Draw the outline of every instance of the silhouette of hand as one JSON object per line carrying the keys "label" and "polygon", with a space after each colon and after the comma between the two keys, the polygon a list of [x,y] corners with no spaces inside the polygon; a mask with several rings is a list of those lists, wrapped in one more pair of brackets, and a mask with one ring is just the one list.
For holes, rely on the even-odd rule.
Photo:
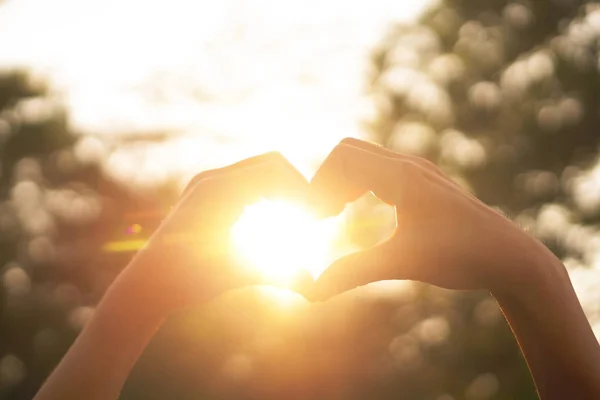
{"label": "silhouette of hand", "polygon": [[355,139],[344,139],[329,155],[311,181],[309,190],[311,201],[323,216],[335,215],[342,211],[346,203],[352,202],[369,190],[385,203],[395,206],[397,227],[393,235],[387,240],[369,249],[343,257],[332,264],[316,282],[315,297],[322,299],[367,283],[382,280],[405,279],[420,281],[451,289],[493,289],[498,292],[511,285],[526,285],[530,277],[527,271],[512,267],[527,259],[530,254],[544,247],[497,211],[485,205],[444,175],[434,164],[418,157],[398,154],[373,144]]}
{"label": "silhouette of hand", "polygon": [[[245,206],[256,202],[264,197],[298,200],[305,197],[309,182],[279,153],[269,153],[247,159],[226,167],[201,173],[192,180],[184,192],[179,202],[149,241],[146,247],[138,253],[130,265],[119,278],[137,296],[142,298],[144,303],[166,312],[212,298],[227,290],[249,285],[264,283],[258,272],[239,264],[232,252],[230,240],[230,228],[243,212]],[[295,283],[300,287],[314,283],[308,272]]]}

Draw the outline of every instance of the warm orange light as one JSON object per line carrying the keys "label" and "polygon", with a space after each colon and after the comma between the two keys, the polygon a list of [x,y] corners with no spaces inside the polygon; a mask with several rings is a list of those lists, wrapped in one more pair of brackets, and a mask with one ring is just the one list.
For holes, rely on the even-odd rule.
{"label": "warm orange light", "polygon": [[231,230],[231,235],[237,255],[243,258],[245,262],[261,271],[267,280],[283,284],[289,283],[303,268],[315,278],[319,276],[328,265],[331,260],[332,246],[337,234],[339,225],[336,218],[332,218],[325,220],[318,220],[308,211],[297,205],[280,201],[273,201],[265,200],[248,207]]}

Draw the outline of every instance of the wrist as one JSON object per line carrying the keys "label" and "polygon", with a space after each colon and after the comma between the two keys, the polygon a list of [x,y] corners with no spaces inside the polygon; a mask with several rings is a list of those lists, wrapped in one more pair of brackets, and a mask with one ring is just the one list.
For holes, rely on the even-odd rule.
{"label": "wrist", "polygon": [[559,259],[540,241],[524,232],[515,235],[513,231],[504,238],[497,241],[497,255],[492,278],[489,283],[488,288],[494,296],[502,298],[509,298],[526,300],[531,297],[537,298],[547,291],[557,290],[557,285],[563,287],[571,285],[566,269]]}
{"label": "wrist", "polygon": [[581,308],[571,283],[567,270],[560,260],[545,246],[535,238],[528,236],[526,240],[520,240],[518,244],[511,248],[510,262],[504,263],[504,279],[497,279],[498,283],[490,288],[490,292],[494,296],[505,313],[515,314],[534,322],[550,313],[554,312],[564,316],[564,309]]}

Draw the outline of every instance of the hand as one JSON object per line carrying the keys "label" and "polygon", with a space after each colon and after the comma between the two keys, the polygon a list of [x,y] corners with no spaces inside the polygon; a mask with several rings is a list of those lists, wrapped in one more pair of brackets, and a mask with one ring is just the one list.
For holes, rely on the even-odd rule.
{"label": "hand", "polygon": [[597,377],[600,372],[600,348],[573,289],[565,267],[543,244],[527,234],[498,212],[482,203],[449,179],[433,164],[417,157],[397,154],[372,144],[353,139],[345,139],[334,149],[313,178],[309,190],[311,201],[325,215],[339,213],[347,203],[353,201],[369,190],[383,201],[396,207],[397,228],[391,237],[373,248],[344,257],[329,267],[316,282],[315,293],[317,298],[323,299],[349,289],[375,281],[395,279],[418,280],[451,289],[488,289],[495,296],[515,335],[533,376],[540,398],[546,400],[570,398],[585,399],[600,399],[600,386]]}
{"label": "hand", "polygon": [[[274,197],[298,200],[305,196],[308,184],[304,177],[279,153],[267,153],[226,167],[201,173],[190,182],[178,204],[152,237],[146,247],[138,253],[116,283],[119,288],[124,284],[129,292],[145,306],[167,313],[174,309],[210,299],[228,290],[254,284],[266,284],[258,273],[241,265],[232,252],[229,235],[231,226],[243,212],[244,207],[258,201],[262,197]],[[308,273],[297,282],[300,286],[312,283],[312,279]]]}
{"label": "hand", "polygon": [[[96,309],[94,315],[68,352],[35,397],[40,400],[117,399],[132,367],[158,328],[169,314],[176,309],[211,299],[227,290],[249,285],[266,283],[259,274],[238,264],[230,249],[229,228],[238,218],[246,205],[256,202],[263,196],[299,200],[305,196],[308,182],[278,153],[267,153],[223,168],[205,172],[195,177],[188,186],[179,202],[149,241],[110,287]],[[304,282],[314,283],[307,271]]]}
{"label": "hand", "polygon": [[344,257],[329,267],[316,282],[316,297],[323,299],[349,289],[375,281],[398,279],[418,280],[451,289],[492,289],[499,292],[509,287],[524,286],[532,278],[527,270],[518,268],[531,252],[547,251],[543,246],[498,212],[482,203],[447,177],[432,163],[418,157],[398,154],[373,144],[354,139],[344,139],[330,154],[309,184],[312,201],[323,215],[333,215],[342,211],[346,203],[353,201],[369,190],[385,203],[395,206],[397,227],[393,235],[386,241],[370,249]]}

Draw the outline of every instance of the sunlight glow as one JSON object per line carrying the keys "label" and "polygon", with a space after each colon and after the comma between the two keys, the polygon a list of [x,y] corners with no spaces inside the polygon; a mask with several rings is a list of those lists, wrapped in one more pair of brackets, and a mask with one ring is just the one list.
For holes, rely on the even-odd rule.
{"label": "sunlight glow", "polygon": [[89,132],[108,142],[165,132],[173,133],[168,140],[157,142],[141,140],[130,145],[105,146],[94,144],[93,154],[101,163],[106,174],[129,187],[144,189],[163,184],[172,177],[181,181],[181,189],[195,173],[267,151],[280,150],[305,176],[314,173],[315,162],[323,158],[338,141],[347,136],[360,137],[366,133],[361,122],[373,115],[374,106],[364,92],[364,80],[371,68],[371,48],[380,42],[390,23],[410,22],[437,0],[364,0],[349,3],[343,0],[290,0],[282,2],[255,0],[190,1],[186,0],[52,0],[0,1],[0,67],[22,66],[40,78],[47,77],[69,109],[69,123],[83,133]]}
{"label": "sunlight glow", "polygon": [[306,210],[297,205],[280,201],[264,200],[256,204],[247,207],[243,214],[231,230],[231,235],[237,255],[254,268],[258,268],[265,276],[269,280],[284,284],[289,283],[304,270],[308,271],[314,278],[318,277],[328,265],[332,258],[332,252],[333,244],[339,230],[338,218],[331,218],[324,220],[318,220]]}

